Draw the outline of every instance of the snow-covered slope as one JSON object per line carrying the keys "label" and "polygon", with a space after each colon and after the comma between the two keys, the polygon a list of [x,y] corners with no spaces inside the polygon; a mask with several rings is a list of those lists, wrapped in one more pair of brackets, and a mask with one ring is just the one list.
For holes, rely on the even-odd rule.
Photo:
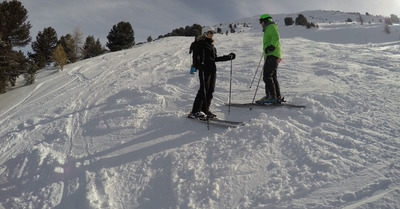
{"label": "snow-covered slope", "polygon": [[[41,71],[35,85],[19,87],[0,96],[0,208],[147,208],[348,208],[400,208],[400,113],[399,109],[400,65],[400,49],[398,26],[391,26],[393,34],[387,35],[378,23],[369,25],[319,24],[320,30],[306,29],[296,26],[286,27],[280,24],[281,42],[284,57],[278,72],[282,93],[289,102],[308,105],[306,109],[269,108],[231,108],[231,114],[223,103],[228,100],[231,62],[218,63],[217,87],[211,109],[221,118],[246,122],[246,126],[230,129],[211,126],[209,131],[206,125],[186,118],[198,89],[198,75],[189,75],[190,59],[188,51],[192,38],[172,37],[65,66],[64,71],[46,69]],[[260,58],[262,34],[254,25],[246,31],[234,34],[214,36],[219,55],[235,52],[238,57],[233,61],[232,96],[233,102],[251,102],[255,88],[249,88]],[[364,42],[351,42],[338,37],[347,37],[358,30],[364,30],[363,35],[380,33],[382,37]],[[262,96],[263,88],[261,84],[257,98]],[[340,30],[341,36],[333,35]],[[252,21],[257,23],[257,16]]]}
{"label": "snow-covered slope", "polygon": [[[291,38],[300,37],[319,42],[338,43],[342,44],[353,43],[363,44],[374,43],[384,43],[390,41],[396,41],[400,40],[400,27],[397,25],[391,27],[389,34],[385,33],[385,24],[383,23],[386,17],[354,13],[350,13],[335,11],[305,11],[303,12],[288,14],[271,14],[274,20],[280,27],[280,32],[281,38]],[[230,24],[236,24],[237,28],[235,29],[237,32],[246,31],[252,31],[257,32],[263,30],[258,20],[260,15],[256,15],[256,16],[228,23],[215,25],[215,27],[221,28],[222,32],[229,31]],[[290,17],[294,20],[298,17],[299,13],[305,16],[308,22],[312,22],[318,25],[319,30],[311,29],[306,29],[306,27],[294,26],[285,26],[284,18]],[[360,14],[363,21],[362,25],[360,21]],[[348,19],[352,20],[354,22],[347,22]],[[251,27],[244,27],[245,24]]]}

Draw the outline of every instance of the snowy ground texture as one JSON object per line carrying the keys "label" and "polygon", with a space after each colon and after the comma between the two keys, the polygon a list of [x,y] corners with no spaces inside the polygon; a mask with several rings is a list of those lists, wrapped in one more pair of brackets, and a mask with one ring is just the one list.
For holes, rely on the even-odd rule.
{"label": "snowy ground texture", "polygon": [[[221,118],[247,122],[244,126],[228,129],[204,124],[185,118],[190,110],[199,85],[197,75],[189,75],[190,61],[188,49],[193,38],[178,37],[166,38],[119,52],[111,53],[65,66],[64,72],[48,68],[40,71],[35,85],[17,87],[0,96],[0,208],[55,208],[59,209],[90,208],[140,208],[144,209],[165,208],[181,209],[186,208],[200,209],[221,208],[278,208],[315,209],[336,208],[355,209],[400,208],[400,34],[398,25],[391,26],[391,34],[384,33],[384,27],[377,17],[365,16],[365,24],[343,22],[349,17],[356,21],[357,16],[329,11],[309,11],[304,13],[309,21],[317,22],[321,29],[307,29],[297,26],[284,27],[283,18],[290,15],[275,15],[280,27],[283,58],[278,74],[283,94],[289,102],[308,105],[305,109],[273,108],[232,108],[228,115],[228,107],[223,105],[228,100],[231,62],[218,63],[217,87],[211,109]],[[245,29],[239,25],[236,34],[214,36],[219,56],[233,52],[238,56],[233,62],[232,102],[252,102],[255,88],[249,88],[261,55],[262,35],[256,17],[241,20],[253,26]],[[263,97],[263,84],[256,98]]]}

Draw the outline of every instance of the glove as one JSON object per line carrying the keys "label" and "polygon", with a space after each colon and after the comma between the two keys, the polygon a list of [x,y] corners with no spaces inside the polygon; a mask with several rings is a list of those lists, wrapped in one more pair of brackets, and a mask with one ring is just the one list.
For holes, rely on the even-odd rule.
{"label": "glove", "polygon": [[266,47],[265,51],[266,55],[268,52],[271,52],[275,50],[275,47],[273,45],[269,45],[271,46]]}
{"label": "glove", "polygon": [[235,53],[231,53],[227,56],[230,56],[230,60],[234,60],[236,57]]}
{"label": "glove", "polygon": [[222,56],[222,59],[223,61],[234,60],[236,56],[234,53],[230,53],[230,54]]}
{"label": "glove", "polygon": [[190,69],[190,74],[195,74],[196,70],[196,68],[192,65]]}

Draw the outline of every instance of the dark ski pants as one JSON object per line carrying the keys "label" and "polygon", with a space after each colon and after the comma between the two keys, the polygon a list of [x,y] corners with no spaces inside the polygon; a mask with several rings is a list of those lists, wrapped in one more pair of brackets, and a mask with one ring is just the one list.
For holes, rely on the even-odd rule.
{"label": "dark ski pants", "polygon": [[272,56],[267,56],[264,65],[263,80],[265,83],[265,87],[266,95],[277,99],[277,98],[281,97],[280,89],[278,80],[277,79],[277,69],[278,65],[277,63],[278,57]]}
{"label": "dark ski pants", "polygon": [[199,70],[198,72],[200,83],[200,87],[198,91],[194,102],[192,111],[193,113],[197,112],[202,111],[207,114],[212,100],[216,82],[216,72],[210,72],[202,70]]}

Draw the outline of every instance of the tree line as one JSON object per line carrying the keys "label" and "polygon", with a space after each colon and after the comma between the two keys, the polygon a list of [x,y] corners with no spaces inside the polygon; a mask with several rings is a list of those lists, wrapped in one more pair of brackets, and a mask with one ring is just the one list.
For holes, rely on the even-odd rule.
{"label": "tree line", "polygon": [[[105,47],[101,45],[100,40],[91,35],[86,37],[85,42],[83,42],[83,34],[77,26],[72,33],[64,35],[59,38],[55,29],[51,27],[45,28],[37,34],[36,38],[33,42],[30,34],[31,24],[28,20],[28,12],[19,0],[14,0],[10,1],[2,1],[0,4],[0,94],[6,92],[8,86],[16,86],[16,79],[23,74],[26,84],[30,84],[34,83],[37,71],[52,63],[57,66],[62,70],[64,65],[103,54],[107,51]],[[112,27],[107,37],[108,41],[106,45],[109,51],[117,51],[129,48],[135,45],[134,31],[130,23],[122,21]],[[22,51],[14,49],[28,46],[31,42],[32,52],[28,52],[26,56]],[[151,36],[147,41],[151,40]]]}

